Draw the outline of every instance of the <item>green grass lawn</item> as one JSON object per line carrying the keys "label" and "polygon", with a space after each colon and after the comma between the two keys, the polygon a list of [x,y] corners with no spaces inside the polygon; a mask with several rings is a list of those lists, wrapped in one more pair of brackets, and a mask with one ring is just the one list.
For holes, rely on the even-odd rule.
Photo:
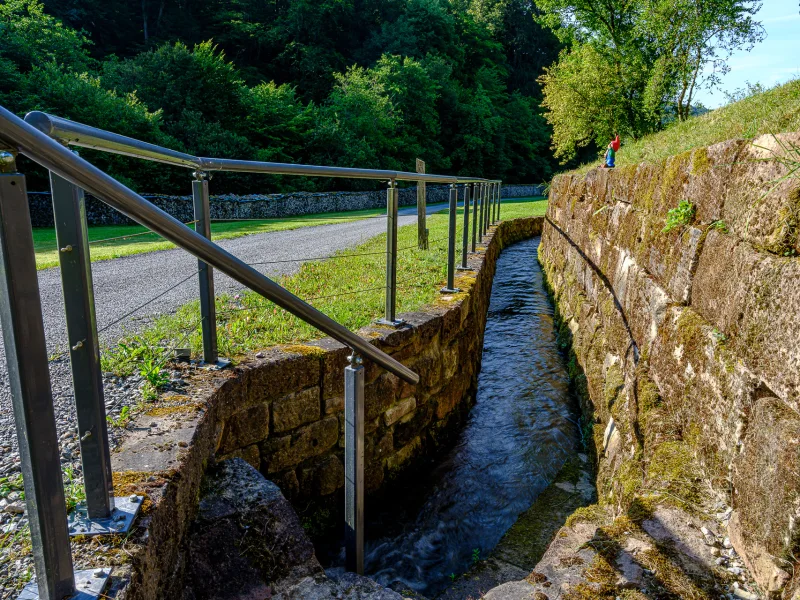
{"label": "green grass lawn", "polygon": [[[304,263],[296,274],[280,279],[282,285],[349,329],[357,330],[383,315],[384,306],[385,260],[385,234],[375,237],[356,247],[338,253],[333,259]],[[321,337],[320,332],[252,292],[245,292],[239,297],[224,295],[217,297],[218,343],[221,356],[236,358],[259,349],[282,343],[299,343]],[[162,316],[141,333],[130,336],[103,352],[103,369],[123,375],[138,371],[147,376],[169,357],[169,347],[190,347],[196,356],[202,346],[199,324],[199,301],[182,306],[175,314]],[[444,211],[428,216],[430,248],[424,251],[417,249],[417,225],[404,226],[398,229],[398,272],[397,313],[412,311],[436,300],[446,276],[448,214]],[[547,201],[541,198],[504,199],[501,216],[505,220],[525,216],[537,216],[545,214]],[[458,232],[462,226],[462,218],[457,218]]]}
{"label": "green grass lawn", "polygon": [[[751,139],[763,134],[791,132],[800,130],[800,80],[795,80],[705,114],[674,125],[661,132],[625,144],[617,154],[616,166],[646,162],[657,162],[698,147],[706,146],[736,138]],[[582,173],[600,165],[602,160],[579,167],[575,172]]]}
{"label": "green grass lawn", "polygon": [[[138,225],[110,225],[89,227],[90,253],[92,261],[107,260],[137,254],[174,248],[174,244]],[[384,208],[366,210],[306,215],[285,218],[248,221],[212,222],[212,240],[229,239],[251,234],[294,229],[302,227],[328,224],[362,219],[386,213]],[[54,228],[34,228],[33,232],[37,269],[45,269],[59,265],[58,253]],[[110,238],[118,238],[108,241],[102,241]]]}

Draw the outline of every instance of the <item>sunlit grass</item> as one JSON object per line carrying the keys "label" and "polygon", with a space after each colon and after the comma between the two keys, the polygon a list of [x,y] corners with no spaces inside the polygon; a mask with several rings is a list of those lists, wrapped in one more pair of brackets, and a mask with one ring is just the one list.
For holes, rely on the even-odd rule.
{"label": "sunlit grass", "polygon": [[[385,275],[385,233],[352,248],[339,252],[334,259],[304,263],[296,274],[281,278],[280,284],[349,329],[356,330],[383,316]],[[323,336],[319,331],[253,292],[246,292],[238,296],[224,295],[217,297],[218,345],[221,355],[234,358],[277,344],[299,343]],[[430,247],[424,251],[417,248],[417,229],[415,224],[398,229],[397,313],[412,311],[436,300],[446,277],[448,214],[444,212],[428,216]],[[190,347],[195,355],[202,349],[198,300],[180,307],[175,314],[162,316],[137,335],[132,335],[103,353],[104,370],[123,375],[133,373],[142,357],[163,356],[165,360],[171,347]],[[541,198],[504,199],[501,212],[503,220],[526,216],[539,216],[545,213],[547,201]],[[462,226],[462,218],[457,218],[458,232]]]}
{"label": "sunlit grass", "polygon": [[[763,134],[791,132],[800,130],[800,80],[795,80],[702,115],[674,125],[663,131],[623,145],[616,157],[617,166],[647,162],[653,163],[698,147],[706,146],[736,138],[751,139]],[[580,174],[602,164],[599,160],[576,169]]]}
{"label": "sunlit grass", "polygon": [[[174,244],[166,241],[157,234],[150,232],[144,227],[137,225],[108,225],[89,227],[90,253],[92,261],[107,260],[132,255],[175,248]],[[212,222],[212,240],[230,239],[252,234],[295,229],[303,227],[359,220],[385,213],[385,209],[378,208],[355,211],[306,215],[276,219]],[[59,262],[55,232],[54,228],[35,228],[33,232],[37,269],[43,269],[58,266]],[[124,238],[99,243],[98,241],[110,238]]]}

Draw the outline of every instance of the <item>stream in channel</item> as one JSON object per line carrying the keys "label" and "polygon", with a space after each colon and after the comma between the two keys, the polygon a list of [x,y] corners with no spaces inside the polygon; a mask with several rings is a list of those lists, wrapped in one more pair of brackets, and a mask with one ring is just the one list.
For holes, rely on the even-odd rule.
{"label": "stream in channel", "polygon": [[367,531],[382,531],[379,539],[367,539],[365,573],[384,585],[399,589],[412,589],[431,599],[448,587],[452,578],[466,571],[477,556],[486,557],[520,515],[552,481],[568,457],[580,451],[577,410],[569,394],[566,367],[556,341],[553,307],[546,293],[537,254],[539,237],[507,247],[499,258],[491,295],[476,402],[454,446],[441,458],[430,473],[416,480],[406,502],[401,498],[398,506],[374,516],[391,527],[367,527]]}

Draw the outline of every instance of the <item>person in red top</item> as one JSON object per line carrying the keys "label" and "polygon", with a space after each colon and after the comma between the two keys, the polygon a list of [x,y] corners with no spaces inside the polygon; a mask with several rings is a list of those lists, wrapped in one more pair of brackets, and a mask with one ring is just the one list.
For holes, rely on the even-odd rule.
{"label": "person in red top", "polygon": [[621,141],[619,135],[615,133],[615,138],[611,141],[607,147],[606,153],[604,157],[604,163],[602,168],[615,168],[615,158],[616,152],[620,149]]}

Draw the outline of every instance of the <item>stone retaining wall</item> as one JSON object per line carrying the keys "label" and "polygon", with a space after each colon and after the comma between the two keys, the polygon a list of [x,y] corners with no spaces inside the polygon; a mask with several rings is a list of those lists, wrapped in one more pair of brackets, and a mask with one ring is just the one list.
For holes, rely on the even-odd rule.
{"label": "stone retaining wall", "polygon": [[[186,533],[196,513],[203,475],[210,464],[229,458],[243,458],[275,483],[297,506],[325,498],[341,503],[343,480],[343,373],[349,350],[328,338],[314,343],[270,349],[228,371],[186,373],[190,390],[186,395],[162,397],[152,409],[138,417],[113,458],[116,494],[145,493],[144,514],[136,534],[127,541],[127,599],[178,598],[184,582]],[[366,370],[365,449],[367,492],[379,491],[383,482],[399,474],[417,459],[436,450],[472,404],[480,365],[483,334],[496,260],[503,246],[540,234],[543,218],[527,218],[504,222],[489,232],[478,252],[469,259],[474,272],[462,272],[455,282],[462,292],[444,296],[418,312],[400,315],[408,324],[398,330],[376,326],[365,328],[358,333],[417,372],[422,380],[413,387],[369,363]]]}
{"label": "stone retaining wall", "polygon": [[[713,490],[722,504],[734,507],[728,535],[766,595],[778,597],[794,570],[800,544],[800,347],[800,181],[781,178],[789,172],[786,161],[776,160],[798,144],[800,133],[777,139],[768,135],[751,142],[735,140],[675,156],[658,165],[649,164],[556,177],[552,185],[540,256],[574,354],[573,377],[587,401],[584,408],[594,421],[594,442],[600,458],[598,487],[601,500],[624,513],[645,491],[680,498],[704,486]],[[663,231],[668,214],[683,199],[694,206],[695,218],[669,232]]]}
{"label": "stone retaining wall", "polygon": [[[386,207],[386,190],[355,192],[301,192],[263,195],[259,194],[240,196],[234,194],[212,195],[210,199],[211,219],[264,219],[332,212],[340,212]],[[192,196],[144,195],[146,199],[184,223],[194,220]],[[87,219],[90,225],[133,224],[131,220],[96,198],[89,196],[87,200]],[[31,218],[34,227],[53,227],[52,199],[49,192],[29,192],[29,199]],[[503,197],[514,198],[542,195],[543,185],[505,185],[502,192]],[[448,186],[436,185],[427,185],[427,203],[447,202],[449,198]],[[416,205],[416,187],[400,188],[400,206]]]}

